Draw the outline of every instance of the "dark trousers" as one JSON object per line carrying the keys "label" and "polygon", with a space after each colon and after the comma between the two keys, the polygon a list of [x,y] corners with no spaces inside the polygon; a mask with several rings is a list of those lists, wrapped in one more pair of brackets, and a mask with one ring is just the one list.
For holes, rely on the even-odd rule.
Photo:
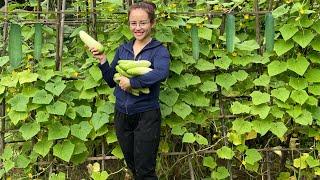
{"label": "dark trousers", "polygon": [[160,139],[161,113],[159,109],[157,109],[131,115],[129,115],[116,111],[115,114],[115,124],[117,137],[123,153],[127,164],[134,176],[135,180],[158,180],[155,170],[157,153]]}

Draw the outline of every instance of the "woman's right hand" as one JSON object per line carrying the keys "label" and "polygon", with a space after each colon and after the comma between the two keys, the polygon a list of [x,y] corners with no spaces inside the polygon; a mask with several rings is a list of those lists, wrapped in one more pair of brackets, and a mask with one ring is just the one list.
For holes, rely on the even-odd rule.
{"label": "woman's right hand", "polygon": [[106,55],[104,53],[100,53],[96,48],[91,48],[89,49],[90,51],[93,55],[93,57],[99,60],[100,64],[104,64],[106,61]]}

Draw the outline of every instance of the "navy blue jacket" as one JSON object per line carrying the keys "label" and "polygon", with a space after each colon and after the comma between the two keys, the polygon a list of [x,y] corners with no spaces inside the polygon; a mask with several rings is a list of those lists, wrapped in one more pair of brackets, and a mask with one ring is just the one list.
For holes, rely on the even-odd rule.
{"label": "navy blue jacket", "polygon": [[[137,55],[135,59],[134,58],[133,46],[134,40],[120,45],[116,51],[116,54],[110,66],[108,62],[103,64],[99,64],[104,79],[110,87],[115,87],[114,94],[116,98],[116,109],[121,112],[129,115],[155,109],[160,108],[159,101],[160,82],[165,80],[169,73],[170,56],[168,50],[158,41],[152,38],[152,41],[145,46]],[[140,94],[139,96],[135,96],[128,92],[124,91],[114,82],[113,77],[116,72],[115,67],[120,59],[143,60],[147,60],[151,62],[151,67],[153,70],[143,75],[130,78],[130,83],[132,88],[148,87],[150,90],[150,94]]]}

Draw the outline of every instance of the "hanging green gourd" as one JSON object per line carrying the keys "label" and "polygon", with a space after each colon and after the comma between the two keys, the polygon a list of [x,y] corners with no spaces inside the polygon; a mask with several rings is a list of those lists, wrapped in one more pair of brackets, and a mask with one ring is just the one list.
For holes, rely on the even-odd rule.
{"label": "hanging green gourd", "polygon": [[234,51],[234,47],[235,31],[235,18],[233,14],[227,14],[226,17],[225,29],[226,31],[226,43],[227,51],[231,53]]}
{"label": "hanging green gourd", "polygon": [[41,56],[42,46],[42,42],[43,38],[42,33],[42,24],[38,23],[36,25],[35,23],[35,28],[34,45],[34,59],[39,60],[40,60]]}
{"label": "hanging green gourd", "polygon": [[269,13],[266,14],[265,19],[265,37],[266,51],[268,52],[272,52],[274,48],[274,38],[275,34],[274,29],[274,19],[272,15],[273,14],[269,12]]}
{"label": "hanging green gourd", "polygon": [[192,54],[194,59],[197,60],[199,59],[200,48],[199,37],[198,32],[198,28],[196,24],[193,24],[191,28],[191,32],[192,48]]}
{"label": "hanging green gourd", "polygon": [[14,68],[16,68],[21,64],[23,55],[22,52],[22,38],[21,29],[20,25],[11,23],[13,24],[10,25],[9,38],[9,46],[8,44],[9,57],[10,65]]}

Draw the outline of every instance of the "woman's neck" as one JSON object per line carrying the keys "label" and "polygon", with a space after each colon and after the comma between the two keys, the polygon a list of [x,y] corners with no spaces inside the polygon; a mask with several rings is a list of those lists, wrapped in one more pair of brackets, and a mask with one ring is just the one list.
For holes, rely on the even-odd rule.
{"label": "woman's neck", "polygon": [[135,42],[135,44],[139,46],[144,46],[149,43],[152,39],[153,38],[149,37],[142,40],[143,41],[137,40]]}

